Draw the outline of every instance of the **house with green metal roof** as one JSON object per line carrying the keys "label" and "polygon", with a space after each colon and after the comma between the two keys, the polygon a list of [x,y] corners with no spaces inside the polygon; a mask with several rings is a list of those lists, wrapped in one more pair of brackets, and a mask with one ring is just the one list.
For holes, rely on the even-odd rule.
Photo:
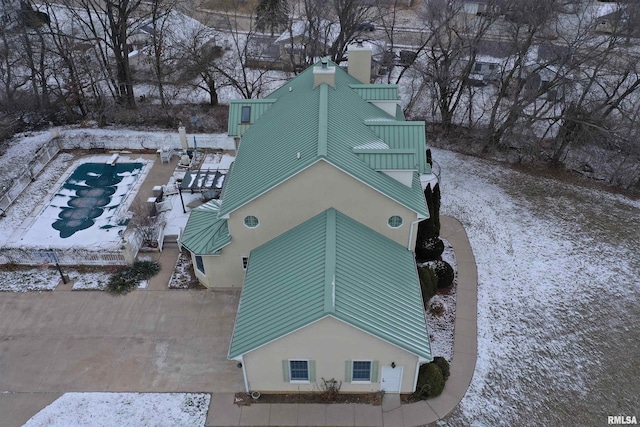
{"label": "house with green metal roof", "polygon": [[243,288],[228,356],[243,369],[246,390],[289,392],[317,390],[319,378],[340,380],[344,392],[366,392],[382,390],[391,393],[414,391],[420,365],[432,360],[429,338],[414,253],[418,224],[429,216],[419,176],[431,172],[426,159],[424,122],[406,121],[399,105],[398,86],[370,84],[371,50],[361,45],[350,47],[348,72],[324,59],[261,100],[237,100],[230,103],[228,132],[236,142],[236,158],[225,180],[221,198],[193,210],[181,238],[181,246],[191,253],[199,282],[212,289]]}
{"label": "house with green metal roof", "polygon": [[378,391],[410,393],[414,391],[419,365],[432,360],[422,298],[413,254],[402,245],[378,233],[335,209],[328,209],[255,249],[251,252],[228,357],[241,363],[247,390],[278,391],[314,391],[320,378],[340,380],[343,392],[363,392]]}
{"label": "house with green metal roof", "polygon": [[211,289],[241,288],[244,283],[250,251],[330,208],[334,208],[412,251],[415,246],[418,224],[429,216],[419,176],[431,172],[427,162],[424,123],[404,120],[399,103],[398,87],[394,85],[370,84],[371,51],[360,45],[349,49],[349,70],[344,70],[326,59],[311,67],[261,100],[235,100],[230,103],[228,132],[236,141],[236,158],[225,180],[220,200],[213,209],[194,210],[181,239],[181,245],[191,253],[198,280]]}

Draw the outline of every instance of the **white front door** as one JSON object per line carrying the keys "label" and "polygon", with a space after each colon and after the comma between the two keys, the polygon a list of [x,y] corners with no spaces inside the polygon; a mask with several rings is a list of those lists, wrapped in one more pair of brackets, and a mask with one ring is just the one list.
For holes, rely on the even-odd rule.
{"label": "white front door", "polygon": [[383,366],[382,369],[381,390],[390,393],[399,393],[401,385],[402,380],[403,368],[399,367],[392,368],[391,366]]}

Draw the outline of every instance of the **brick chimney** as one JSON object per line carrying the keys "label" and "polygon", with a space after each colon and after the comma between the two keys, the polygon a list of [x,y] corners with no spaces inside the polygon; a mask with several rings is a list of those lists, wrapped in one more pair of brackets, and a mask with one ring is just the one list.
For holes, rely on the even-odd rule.
{"label": "brick chimney", "polygon": [[314,80],[314,88],[318,86],[323,83],[326,83],[330,86],[335,87],[335,66],[328,66],[328,58],[322,58],[320,64],[315,66],[313,70]]}
{"label": "brick chimney", "polygon": [[362,83],[367,84],[371,83],[371,66],[372,50],[369,45],[365,46],[362,40],[357,40],[355,44],[349,45],[348,50],[348,73],[357,79]]}

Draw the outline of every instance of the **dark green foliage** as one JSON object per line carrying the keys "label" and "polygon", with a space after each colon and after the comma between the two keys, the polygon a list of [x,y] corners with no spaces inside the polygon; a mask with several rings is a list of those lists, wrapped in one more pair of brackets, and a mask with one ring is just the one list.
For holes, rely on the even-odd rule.
{"label": "dark green foliage", "polygon": [[130,270],[130,275],[140,280],[147,280],[157,274],[160,270],[160,266],[158,262],[154,261],[146,260],[136,261],[132,266]]}
{"label": "dark green foliage", "polygon": [[430,207],[430,215],[432,216],[436,233],[434,237],[438,237],[440,233],[440,220],[439,215],[441,203],[441,195],[440,190],[439,183],[436,183],[433,190],[432,203],[432,207]]}
{"label": "dark green foliage", "polygon": [[417,262],[423,262],[440,259],[445,247],[443,242],[440,238],[436,237],[434,238],[429,238],[421,241],[417,241],[415,251]]}
{"label": "dark green foliage", "polygon": [[427,165],[428,163],[431,168],[433,165],[432,154],[430,149],[427,149],[426,152],[426,159]]}
{"label": "dark green foliage", "polygon": [[437,357],[434,357],[433,363],[439,367],[442,373],[443,377],[445,381],[449,378],[450,374],[450,367],[448,362],[445,358],[440,356],[435,356]]}
{"label": "dark green foliage", "polygon": [[435,272],[431,268],[427,267],[423,267],[418,269],[420,284],[421,289],[423,298],[423,303],[426,310],[429,300],[436,294],[438,286],[438,278]]}
{"label": "dark green foliage", "polygon": [[451,265],[444,261],[438,260],[429,261],[426,266],[432,269],[436,274],[438,278],[438,288],[446,288],[450,287],[453,283],[454,277],[454,271]]}
{"label": "dark green foliage", "polygon": [[[432,239],[438,238],[440,233],[440,220],[439,218],[440,202],[441,195],[440,194],[439,184],[436,184],[432,190],[430,186],[427,186],[424,191],[425,198],[430,216],[429,218],[420,222],[418,228],[416,246],[416,255],[420,248],[424,247],[426,241]],[[418,256],[418,260],[422,257]]]}
{"label": "dark green foliage", "polygon": [[444,388],[445,381],[441,370],[439,366],[432,362],[420,366],[416,390],[413,394],[414,399],[425,399],[437,396],[441,394]]}
{"label": "dark green foliage", "polygon": [[129,292],[138,285],[139,281],[138,281],[133,277],[129,274],[129,270],[124,270],[111,275],[107,283],[106,290],[110,293],[117,295],[125,294]]}
{"label": "dark green foliage", "polygon": [[116,295],[121,295],[129,292],[139,285],[142,280],[148,280],[160,271],[160,265],[154,261],[136,261],[131,267],[125,270],[114,273],[108,280],[106,290],[109,292]]}
{"label": "dark green foliage", "polygon": [[287,25],[289,13],[289,6],[287,0],[260,0],[256,8],[256,26],[258,30],[263,32],[269,29],[272,35]]}

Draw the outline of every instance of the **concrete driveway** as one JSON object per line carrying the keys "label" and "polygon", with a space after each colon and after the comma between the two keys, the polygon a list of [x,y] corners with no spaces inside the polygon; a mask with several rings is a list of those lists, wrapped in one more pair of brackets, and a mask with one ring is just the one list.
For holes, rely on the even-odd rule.
{"label": "concrete driveway", "polygon": [[138,290],[118,298],[102,292],[57,291],[38,293],[1,293],[0,298],[0,392],[50,393],[73,391],[199,392],[234,392],[243,389],[242,372],[226,358],[239,298],[239,293],[200,291],[164,291]]}

